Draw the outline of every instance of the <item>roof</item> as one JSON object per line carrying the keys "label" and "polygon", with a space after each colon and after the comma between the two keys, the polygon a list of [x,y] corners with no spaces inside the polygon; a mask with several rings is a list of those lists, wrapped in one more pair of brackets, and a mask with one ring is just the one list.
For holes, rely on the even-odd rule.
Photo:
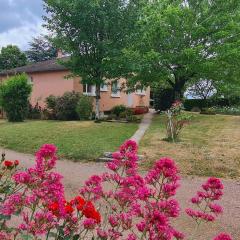
{"label": "roof", "polygon": [[[19,73],[30,73],[43,72],[58,71],[62,71],[67,70],[67,68],[57,62],[60,59],[52,59],[54,60],[49,60],[32,64],[26,65],[27,66],[18,67],[13,69],[7,70],[0,72],[0,76],[13,75]],[[61,60],[67,59],[67,57],[63,58]]]}

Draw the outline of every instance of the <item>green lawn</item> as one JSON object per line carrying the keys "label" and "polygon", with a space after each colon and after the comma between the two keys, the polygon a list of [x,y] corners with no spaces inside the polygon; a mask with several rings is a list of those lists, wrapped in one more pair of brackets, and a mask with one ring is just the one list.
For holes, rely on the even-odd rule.
{"label": "green lawn", "polygon": [[75,160],[94,160],[100,156],[106,151],[114,151],[127,139],[131,137],[138,128],[138,124],[128,123],[129,124],[121,123],[106,123],[108,122],[101,123],[74,121],[67,122],[53,121],[27,121],[23,123],[9,123],[5,121],[0,121],[0,128],[1,132],[0,137],[0,146],[3,147],[25,153],[35,153],[40,146],[45,143],[52,143],[56,145],[59,150],[58,152],[60,157]]}
{"label": "green lawn", "polygon": [[204,115],[194,114],[194,117],[192,121],[183,131],[180,137],[180,142],[174,143],[167,142],[163,140],[166,137],[165,132],[165,116],[159,115],[155,116],[152,124],[140,144],[140,152],[146,155],[146,160],[144,163],[144,167],[149,168],[153,163],[153,162],[161,157],[166,156],[173,158],[177,163],[181,170],[182,174],[188,175],[209,176],[213,176],[231,178],[240,178],[240,116],[212,115]]}

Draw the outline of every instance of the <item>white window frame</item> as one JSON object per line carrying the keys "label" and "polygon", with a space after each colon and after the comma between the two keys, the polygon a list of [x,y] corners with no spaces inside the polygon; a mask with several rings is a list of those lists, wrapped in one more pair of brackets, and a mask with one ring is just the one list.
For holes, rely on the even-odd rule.
{"label": "white window frame", "polygon": [[33,85],[34,81],[33,82],[33,77],[32,76],[28,76],[28,84]]}
{"label": "white window frame", "polygon": [[[120,97],[120,92],[119,81],[114,81],[113,83],[112,81],[111,88],[111,97],[114,98],[120,98],[121,96]],[[112,85],[116,83],[117,84],[116,88],[117,86],[117,91],[115,92],[112,91]]]}
{"label": "white window frame", "polygon": [[103,92],[107,92],[108,90],[108,85],[104,83],[105,84],[101,84],[101,86],[100,91]]}
{"label": "white window frame", "polygon": [[137,89],[135,93],[137,94],[135,95],[145,96],[146,94],[146,90],[144,89]]}
{"label": "white window frame", "polygon": [[[96,96],[96,86],[94,85],[90,85],[91,87],[91,92],[85,92],[83,91],[83,95],[88,96]],[[84,85],[86,86],[86,90],[88,90],[88,85],[90,84],[85,84],[83,85],[83,89],[84,91]]]}

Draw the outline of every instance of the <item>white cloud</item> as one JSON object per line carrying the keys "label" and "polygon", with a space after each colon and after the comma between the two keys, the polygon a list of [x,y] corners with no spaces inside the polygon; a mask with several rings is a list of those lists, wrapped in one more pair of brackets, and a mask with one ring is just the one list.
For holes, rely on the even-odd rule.
{"label": "white cloud", "polygon": [[39,22],[37,25],[28,23],[24,26],[19,27],[17,28],[13,28],[5,32],[1,33],[0,34],[0,49],[5,46],[9,45],[10,44],[19,46],[22,50],[26,50],[28,46],[28,44],[32,39],[34,37],[39,35],[40,34],[46,34],[47,32],[47,30],[41,26],[43,22]]}

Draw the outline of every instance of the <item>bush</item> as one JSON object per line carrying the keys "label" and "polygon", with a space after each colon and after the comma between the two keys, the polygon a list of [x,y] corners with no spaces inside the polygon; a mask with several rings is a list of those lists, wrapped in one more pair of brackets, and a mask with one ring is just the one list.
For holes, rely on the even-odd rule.
{"label": "bush", "polygon": [[161,88],[157,88],[159,89],[156,89],[155,88],[153,97],[154,101],[154,106],[155,110],[160,111],[165,111],[171,107],[175,99],[174,92],[171,88],[165,88],[167,89]]}
{"label": "bush", "polygon": [[8,79],[1,85],[0,90],[0,101],[3,108],[6,113],[7,119],[11,122],[21,122],[27,117],[28,109],[28,102],[31,92],[32,89],[30,84],[28,84],[28,76],[25,74],[20,74],[22,75],[17,75],[12,77]]}
{"label": "bush", "polygon": [[120,113],[119,117],[122,118],[126,119],[127,118],[132,116],[134,112],[133,111],[133,110],[129,108],[128,107],[125,111]]}
{"label": "bush", "polygon": [[184,106],[185,110],[190,111],[195,107],[197,107],[201,109],[205,108],[218,107],[228,107],[236,105],[240,105],[240,97],[233,97],[231,98],[219,98],[201,99],[186,99],[184,102]]}
{"label": "bush", "polygon": [[133,115],[130,115],[126,117],[126,120],[129,122],[139,122],[140,120],[137,116]]}
{"label": "bush", "polygon": [[78,119],[78,115],[76,109],[77,109],[77,105],[80,99],[80,95],[79,93],[71,92],[67,92],[62,96],[58,97],[52,96],[52,95],[47,98],[46,101],[47,108],[51,117],[51,118],[59,120],[76,120]]}
{"label": "bush", "polygon": [[93,106],[93,99],[90,97],[86,96],[82,96],[79,101],[76,108],[77,113],[80,120],[90,120],[92,118]]}
{"label": "bush", "polygon": [[229,107],[225,106],[227,107],[213,107],[214,111],[218,114],[233,115],[240,115],[240,106],[233,106]]}
{"label": "bush", "polygon": [[122,105],[118,105],[114,107],[113,107],[111,111],[111,112],[117,116],[117,117],[121,117],[120,116],[121,113],[126,111],[127,107],[126,109],[126,106]]}
{"label": "bush", "polygon": [[28,114],[27,118],[30,119],[41,119],[42,115],[42,109],[38,104],[37,102],[35,106],[32,106],[29,102]]}
{"label": "bush", "polygon": [[175,101],[170,109],[166,112],[167,118],[167,123],[166,128],[167,132],[167,136],[166,140],[169,140],[175,142],[175,140],[178,140],[180,132],[181,132],[185,125],[189,124],[190,121],[192,116],[183,112],[182,110],[183,108],[182,102],[180,101]]}

